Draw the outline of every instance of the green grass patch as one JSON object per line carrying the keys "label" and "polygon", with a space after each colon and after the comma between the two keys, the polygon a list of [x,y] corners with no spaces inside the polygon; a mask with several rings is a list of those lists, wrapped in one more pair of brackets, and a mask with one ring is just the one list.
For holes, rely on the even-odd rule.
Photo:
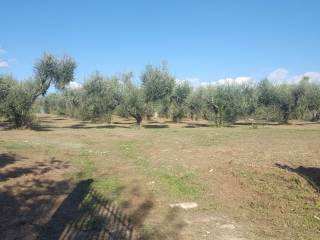
{"label": "green grass patch", "polygon": [[174,196],[181,197],[186,197],[192,199],[196,198],[201,192],[202,190],[201,186],[195,183],[195,175],[192,173],[187,173],[179,176],[179,175],[172,174],[167,171],[162,170],[162,171],[159,176],[159,179],[162,186],[170,193]]}
{"label": "green grass patch", "polygon": [[0,141],[0,148],[3,148],[7,150],[18,150],[31,148],[33,147],[30,143],[18,142],[8,142]]}
{"label": "green grass patch", "polygon": [[120,192],[122,188],[120,179],[114,176],[106,176],[108,177],[100,176],[95,176],[96,169],[95,162],[91,159],[92,155],[86,151],[82,151],[77,157],[72,160],[74,164],[79,170],[71,176],[75,182],[79,182],[83,180],[89,179],[93,179],[92,187],[94,190],[106,196],[107,195],[109,199],[113,199],[119,196]]}
{"label": "green grass patch", "polygon": [[71,160],[78,169],[78,171],[73,175],[73,179],[76,181],[81,181],[81,180],[93,178],[96,168],[94,162],[90,159],[90,155],[88,152],[82,151],[78,156]]}
{"label": "green grass patch", "polygon": [[137,143],[133,141],[123,141],[115,143],[115,149],[117,149],[118,153],[123,160],[128,161],[128,163],[134,164],[135,166],[139,167],[144,171],[145,171],[149,172],[150,168],[150,164],[148,160],[146,160],[142,155],[141,157],[141,152]]}
{"label": "green grass patch", "polygon": [[104,195],[108,195],[108,198],[113,198],[117,197],[122,189],[122,187],[120,179],[114,176],[109,176],[111,177],[97,177],[92,180],[94,180],[93,187],[95,190]]}
{"label": "green grass patch", "polygon": [[[187,171],[179,165],[169,168],[165,166],[159,167],[154,167],[151,161],[150,161],[143,156],[143,151],[139,149],[137,142],[131,141],[121,141],[116,144],[120,156],[129,164],[133,165],[143,174],[153,178],[157,182],[159,182],[159,192],[165,192],[175,197],[194,199],[198,197],[203,190],[203,185],[199,183],[196,174]],[[144,145],[148,143],[143,142]]]}
{"label": "green grass patch", "polygon": [[136,155],[136,150],[137,150],[134,142],[132,141],[121,141],[120,143],[116,143],[116,144],[121,155],[126,158],[131,158]]}

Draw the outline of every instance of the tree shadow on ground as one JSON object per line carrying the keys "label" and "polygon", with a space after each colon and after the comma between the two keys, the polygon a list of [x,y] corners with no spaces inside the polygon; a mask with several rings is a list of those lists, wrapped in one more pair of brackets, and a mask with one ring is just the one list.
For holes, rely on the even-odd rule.
{"label": "tree shadow on ground", "polygon": [[311,186],[317,191],[320,192],[320,168],[312,167],[306,167],[300,166],[297,168],[293,168],[287,165],[284,165],[277,163],[275,165],[280,168],[283,169],[293,172],[299,175],[308,181]]}
{"label": "tree shadow on ground", "polygon": [[[123,186],[114,189],[110,194],[111,198],[96,191],[94,184],[94,179],[85,179],[75,183],[70,179],[52,178],[56,171],[70,167],[66,161],[57,160],[53,158],[48,161],[35,162],[29,167],[24,165],[20,168],[14,165],[17,161],[17,156],[2,156],[11,166],[1,169],[0,192],[0,226],[1,240],[18,239],[35,240],[33,239],[57,240],[96,239],[100,240],[107,239],[163,239],[169,236],[178,239],[179,232],[183,225],[175,215],[166,218],[160,225],[149,231],[145,231],[144,223],[154,206],[154,200],[152,195],[147,196],[140,193],[139,188],[135,188],[126,195],[126,200],[119,203],[114,201],[114,194],[119,195],[125,190]],[[131,202],[134,197],[139,199],[138,204]]]}
{"label": "tree shadow on ground", "polygon": [[45,125],[39,124],[34,125],[30,126],[30,128],[31,130],[40,132],[53,131],[52,128],[53,128],[52,126],[47,124]]}
{"label": "tree shadow on ground", "polygon": [[164,123],[171,124],[185,123],[189,123],[188,122],[183,120],[178,122],[171,120],[165,120]]}
{"label": "tree shadow on ground", "polygon": [[12,164],[19,160],[15,154],[13,154],[1,153],[0,156],[0,168],[2,168],[10,164]]}
{"label": "tree shadow on ground", "polygon": [[295,124],[299,126],[312,125],[319,125],[320,123],[319,121],[314,122],[312,121],[308,121],[310,122],[305,122],[297,123]]}
{"label": "tree shadow on ground", "polygon": [[[29,124],[20,128],[29,129],[36,131],[52,131],[51,127],[52,128],[54,128],[50,125],[49,125],[50,123],[54,124],[54,121],[41,119],[41,121],[40,119],[41,124],[38,122],[33,122]],[[8,121],[0,121],[0,130],[3,131],[7,131],[11,130],[18,129],[14,124],[14,123],[7,120]]]}
{"label": "tree shadow on ground", "polygon": [[188,128],[193,128],[206,127],[210,127],[215,126],[215,125],[203,123],[187,123],[187,125],[183,127]]}
{"label": "tree shadow on ground", "polygon": [[[47,124],[45,125],[35,124],[33,124],[30,126],[21,127],[20,129],[29,129],[35,131],[52,131],[52,128],[55,128]],[[0,123],[0,131],[8,131],[16,129],[19,129],[11,123],[3,124]]]}
{"label": "tree shadow on ground", "polygon": [[[21,167],[13,167],[2,173],[0,171],[0,181],[7,181],[5,180],[16,178],[30,174],[34,176],[42,175],[50,171],[54,170],[65,169],[69,167],[70,165],[64,161],[58,160],[54,158],[52,158],[48,161],[42,162],[36,162],[35,165],[31,166]],[[11,163],[15,162],[16,158],[12,159],[12,155],[10,158]]]}
{"label": "tree shadow on ground", "polygon": [[67,120],[69,119],[65,118],[53,118],[52,120],[58,121]]}
{"label": "tree shadow on ground", "polygon": [[132,239],[133,233],[133,225],[129,216],[125,215],[118,206],[111,201],[107,199],[92,188],[93,180],[91,179],[80,181],[70,194],[65,199],[53,215],[48,223],[43,226],[41,230],[39,239],[47,240],[48,239],[128,239]]}
{"label": "tree shadow on ground", "polygon": [[167,128],[170,126],[166,124],[143,124],[143,127],[149,129],[153,129],[151,128],[156,129],[163,128]]}
{"label": "tree shadow on ground", "polygon": [[94,126],[82,123],[77,124],[69,125],[61,127],[50,125],[41,125],[31,126],[30,129],[34,131],[53,131],[53,129],[75,129],[79,130],[84,129],[104,129],[123,128],[130,128],[130,126],[120,125],[110,124]]}
{"label": "tree shadow on ground", "polygon": [[[254,125],[261,126],[277,126],[286,125],[286,124],[279,122],[268,122],[260,121],[256,121],[255,123],[254,121]],[[240,126],[252,126],[252,122],[237,122],[233,123],[233,125]]]}
{"label": "tree shadow on ground", "polygon": [[12,129],[12,123],[11,123],[8,121],[0,121],[0,128],[2,128],[2,130],[7,130]]}
{"label": "tree shadow on ground", "polygon": [[68,126],[63,127],[63,128],[80,129],[105,129],[103,128],[107,129],[110,128],[108,129],[117,128],[130,128],[130,126],[118,125],[110,124],[104,125],[92,126],[84,124],[80,123],[82,124],[76,124]]}
{"label": "tree shadow on ground", "polygon": [[51,209],[55,207],[57,197],[61,196],[66,193],[69,187],[69,181],[55,181],[43,179],[44,180],[33,179],[29,179],[22,182],[18,182],[13,185],[5,186],[1,186],[0,191],[0,225],[1,239],[36,239],[41,226],[50,213]]}
{"label": "tree shadow on ground", "polygon": [[149,124],[161,124],[161,122],[154,120],[147,120],[145,121]]}
{"label": "tree shadow on ground", "polygon": [[136,124],[136,121],[127,120],[122,120],[127,122],[124,122],[114,121],[111,123],[118,125],[132,125]]}

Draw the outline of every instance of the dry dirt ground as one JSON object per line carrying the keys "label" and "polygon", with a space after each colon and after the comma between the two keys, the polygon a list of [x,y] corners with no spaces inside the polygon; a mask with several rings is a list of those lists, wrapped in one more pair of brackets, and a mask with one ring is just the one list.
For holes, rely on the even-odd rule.
{"label": "dry dirt ground", "polygon": [[[209,126],[206,122],[185,122],[176,124],[162,120],[145,122],[141,128],[135,127],[132,120],[114,119],[113,124],[102,124],[77,121],[59,116],[47,115],[39,115],[39,126],[25,130],[8,129],[7,123],[1,123],[0,134],[0,239],[215,239],[219,240],[262,239],[320,239],[320,124],[315,123],[295,122],[289,125],[262,125],[255,129],[245,125],[218,128]],[[182,202],[197,202],[198,208],[186,210],[171,207],[168,205]]]}

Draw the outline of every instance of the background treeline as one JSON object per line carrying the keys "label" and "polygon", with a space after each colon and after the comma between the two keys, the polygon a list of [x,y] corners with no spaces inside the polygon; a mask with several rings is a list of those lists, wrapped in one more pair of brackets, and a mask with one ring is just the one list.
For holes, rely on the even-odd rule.
{"label": "background treeline", "polygon": [[187,81],[176,81],[165,65],[159,66],[147,66],[141,76],[141,84],[133,84],[131,72],[110,77],[95,73],[85,81],[82,88],[76,89],[68,89],[60,93],[50,94],[41,100],[42,109],[47,113],[61,114],[84,120],[104,120],[110,122],[112,115],[116,115],[127,118],[134,117],[139,125],[142,120],[156,116],[169,119],[178,122],[186,117],[194,119],[206,119],[220,125],[227,123],[232,123],[238,120],[251,118],[272,121],[286,122],[290,119],[319,120],[320,114],[320,83],[311,82],[308,78],[304,78],[295,84],[275,84],[266,79],[258,82],[232,83],[193,88]]}
{"label": "background treeline", "polygon": [[[45,55],[35,64],[35,75],[33,79],[21,82],[16,81],[10,76],[0,76],[0,113],[18,126],[26,125],[32,120],[32,111],[60,114],[84,120],[101,121],[110,122],[114,114],[126,118],[133,117],[139,126],[144,119],[149,119],[154,116],[170,119],[177,123],[186,117],[194,119],[205,119],[213,122],[218,125],[233,123],[238,120],[251,118],[272,121],[287,122],[291,119],[297,119],[317,121],[320,117],[320,84],[304,77],[298,83],[276,84],[266,79],[261,81],[249,81],[241,84],[231,82],[223,84],[213,84],[195,88],[186,81],[177,81],[170,71],[165,63],[158,66],[146,66],[140,78],[140,84],[133,83],[133,73],[125,73],[112,76],[105,76],[97,72],[86,79],[82,87],[75,89],[66,87],[69,82],[73,80],[73,73],[76,65],[71,58],[58,59],[51,55]],[[54,85],[59,91],[45,96],[50,84]]]}

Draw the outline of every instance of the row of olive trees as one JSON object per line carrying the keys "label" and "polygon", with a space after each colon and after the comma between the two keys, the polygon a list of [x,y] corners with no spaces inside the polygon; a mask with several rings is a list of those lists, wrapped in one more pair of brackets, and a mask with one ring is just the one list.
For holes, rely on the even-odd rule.
{"label": "row of olive trees", "polygon": [[108,77],[103,76],[97,73],[93,75],[86,81],[81,89],[66,90],[62,93],[50,95],[45,98],[43,103],[45,111],[63,114],[87,120],[101,120],[111,121],[111,116],[115,114],[125,117],[133,117],[139,126],[144,118],[150,118],[155,115],[171,119],[177,123],[184,117],[195,119],[203,118],[215,122],[218,126],[227,123],[232,123],[238,120],[250,117],[272,121],[286,122],[290,119],[302,119],[309,118],[313,120],[319,120],[320,108],[320,85],[305,78],[296,84],[274,84],[267,80],[240,84],[230,84],[211,85],[194,89],[186,80],[177,82],[164,64],[159,66],[147,66],[141,77],[141,84],[133,84],[131,73]]}
{"label": "row of olive trees", "polygon": [[151,117],[155,111],[161,111],[165,116],[169,116],[169,113],[172,100],[172,95],[175,88],[175,79],[169,72],[165,64],[158,67],[147,66],[145,71],[141,77],[142,85],[135,85],[132,80],[133,76],[132,73],[119,74],[111,77],[107,77],[97,73],[93,74],[84,84],[82,88],[78,89],[67,89],[60,94],[51,94],[41,100],[41,104],[45,112],[51,112],[68,115],[74,117],[80,118],[84,120],[105,120],[110,122],[112,116],[115,112],[124,117],[133,117],[140,126],[144,117]]}
{"label": "row of olive trees", "polygon": [[33,106],[38,97],[46,94],[50,86],[54,85],[56,89],[63,90],[68,83],[74,79],[74,72],[76,65],[74,61],[70,57],[66,57],[59,59],[52,55],[48,54],[44,54],[34,67],[34,74],[33,78],[28,80],[19,82],[10,76],[0,76],[0,114],[5,117],[17,127],[28,126],[32,121],[32,112]]}
{"label": "row of olive trees", "polygon": [[[205,87],[194,88],[186,81],[176,81],[174,77],[170,72],[166,64],[162,64],[158,66],[147,66],[141,75],[140,84],[134,84],[132,73],[119,74],[109,77],[96,73],[87,79],[81,88],[71,89],[66,87],[73,78],[75,62],[68,57],[58,59],[51,55],[45,55],[34,65],[35,74],[31,80],[19,82],[8,76],[0,76],[0,114],[4,116],[18,127],[28,125],[32,119],[32,113],[36,101],[42,110],[48,113],[56,113],[86,120],[102,120],[110,122],[112,115],[116,114],[123,117],[133,117],[139,126],[144,118],[149,119],[155,115],[171,119],[177,123],[186,116],[195,119],[203,118],[212,121],[219,125],[226,123],[232,123],[238,120],[250,117],[272,121],[279,121],[286,122],[290,119],[304,119],[319,120],[320,114],[320,85],[305,78],[295,84],[275,84],[267,80],[238,84],[234,83],[209,85]],[[60,91],[41,97],[45,95],[52,84]]]}
{"label": "row of olive trees", "polygon": [[295,84],[281,84],[279,85],[273,84],[266,80],[261,81],[257,87],[257,102],[258,106],[264,107],[267,118],[271,118],[285,122],[288,122],[289,118],[300,119],[304,119],[306,114],[311,115],[311,120],[314,121],[319,120],[320,116],[320,87],[319,83],[312,82],[307,78],[303,78],[299,83]]}

